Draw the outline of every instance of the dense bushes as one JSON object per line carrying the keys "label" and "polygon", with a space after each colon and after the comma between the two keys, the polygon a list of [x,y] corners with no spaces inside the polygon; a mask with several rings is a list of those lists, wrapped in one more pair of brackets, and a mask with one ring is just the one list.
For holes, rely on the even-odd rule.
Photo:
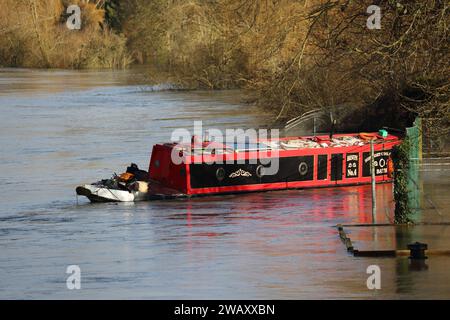
{"label": "dense bushes", "polygon": [[209,1],[191,0],[182,1],[135,0],[123,4],[124,11],[128,13],[123,25],[133,55],[141,61],[157,65],[176,74],[181,81],[195,87],[226,88],[233,86],[248,88],[257,93],[257,103],[275,110],[279,119],[291,117],[312,109],[334,110],[342,129],[376,129],[381,125],[400,127],[410,124],[410,120],[419,115],[424,118],[424,125],[432,135],[447,135],[449,131],[449,44],[448,40],[449,8],[448,2],[438,0],[390,1],[376,1],[382,10],[381,29],[371,30],[367,28],[367,8],[375,1],[325,0],[293,1],[281,0],[266,1],[224,0]]}
{"label": "dense bushes", "polygon": [[[28,0],[3,0],[0,15],[0,65],[7,66],[58,68],[114,68],[128,66],[131,61],[126,48],[126,41],[124,37],[111,32],[106,24],[102,26],[104,19],[104,11],[93,4],[86,1],[76,0],[69,1],[53,0],[46,1]],[[82,11],[82,30],[70,30],[66,27],[64,16],[68,4],[79,4]]]}

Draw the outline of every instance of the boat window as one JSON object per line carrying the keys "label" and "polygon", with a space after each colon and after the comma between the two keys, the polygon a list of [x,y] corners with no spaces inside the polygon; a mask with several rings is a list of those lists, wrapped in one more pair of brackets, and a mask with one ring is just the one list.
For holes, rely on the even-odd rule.
{"label": "boat window", "polygon": [[333,181],[342,180],[343,170],[343,154],[332,154],[331,159],[331,178]]}
{"label": "boat window", "polygon": [[326,180],[328,175],[327,169],[328,156],[326,155],[318,155],[318,160],[317,175],[317,179],[320,180]]}

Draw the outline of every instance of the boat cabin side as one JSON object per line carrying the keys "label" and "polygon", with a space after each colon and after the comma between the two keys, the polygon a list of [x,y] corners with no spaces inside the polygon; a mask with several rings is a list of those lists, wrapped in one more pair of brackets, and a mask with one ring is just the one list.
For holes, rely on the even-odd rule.
{"label": "boat cabin side", "polygon": [[[211,145],[211,143],[202,143],[200,148],[195,149],[192,145],[184,145],[173,143],[154,146],[149,167],[150,179],[159,183],[164,186],[188,195],[239,192],[296,188],[323,187],[337,185],[352,185],[369,183],[371,178],[370,171],[370,146],[367,141],[359,142],[354,139],[357,135],[337,135],[331,141],[327,136],[317,137],[290,137],[272,141],[268,140],[246,145],[239,150],[240,146]],[[400,143],[399,137],[389,135],[383,138],[378,136],[374,145],[376,178],[376,182],[391,181],[387,174],[388,160],[393,146]],[[273,165],[277,166],[275,174],[263,174]],[[277,151],[275,160],[273,151]],[[174,164],[173,158],[177,159]]]}

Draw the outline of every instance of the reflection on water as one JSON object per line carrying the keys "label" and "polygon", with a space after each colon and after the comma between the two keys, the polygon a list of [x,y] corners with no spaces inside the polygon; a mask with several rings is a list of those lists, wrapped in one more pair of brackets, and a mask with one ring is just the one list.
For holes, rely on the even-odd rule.
{"label": "reflection on water", "polygon": [[[0,212],[0,298],[255,298],[270,299],[305,298],[448,298],[450,290],[446,256],[427,260],[428,271],[410,272],[408,258],[355,258],[347,254],[333,226],[339,224],[371,223],[370,186],[269,192],[128,204],[89,204],[83,198],[76,202],[74,188],[77,184],[107,176],[133,161],[146,169],[151,145],[169,139],[173,128],[193,126],[193,120],[203,119],[207,126],[222,128],[255,126],[268,120],[267,116],[239,103],[240,92],[188,92],[168,90],[170,85],[146,86],[140,70],[112,72],[91,72],[0,70],[0,193],[2,208]],[[445,228],[429,229],[411,228],[408,238],[407,233],[379,227],[373,230],[352,228],[349,232],[357,247],[401,247],[410,242],[436,234],[433,246],[448,244],[437,235],[447,232]],[[392,187],[387,184],[377,186],[378,208],[377,223],[390,222],[392,218]],[[366,288],[366,267],[377,263],[382,269],[382,290],[374,292]],[[73,264],[79,265],[82,273],[82,290],[66,290],[66,267]],[[436,197],[427,189],[439,207],[448,197]]]}

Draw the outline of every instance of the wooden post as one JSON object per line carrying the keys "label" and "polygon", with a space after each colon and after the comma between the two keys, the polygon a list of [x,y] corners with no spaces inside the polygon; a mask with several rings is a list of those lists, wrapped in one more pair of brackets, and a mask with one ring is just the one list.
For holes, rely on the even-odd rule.
{"label": "wooden post", "polygon": [[372,194],[372,223],[376,223],[376,184],[375,179],[374,150],[374,146],[372,138],[370,141],[370,153],[371,157],[370,162],[371,180]]}

